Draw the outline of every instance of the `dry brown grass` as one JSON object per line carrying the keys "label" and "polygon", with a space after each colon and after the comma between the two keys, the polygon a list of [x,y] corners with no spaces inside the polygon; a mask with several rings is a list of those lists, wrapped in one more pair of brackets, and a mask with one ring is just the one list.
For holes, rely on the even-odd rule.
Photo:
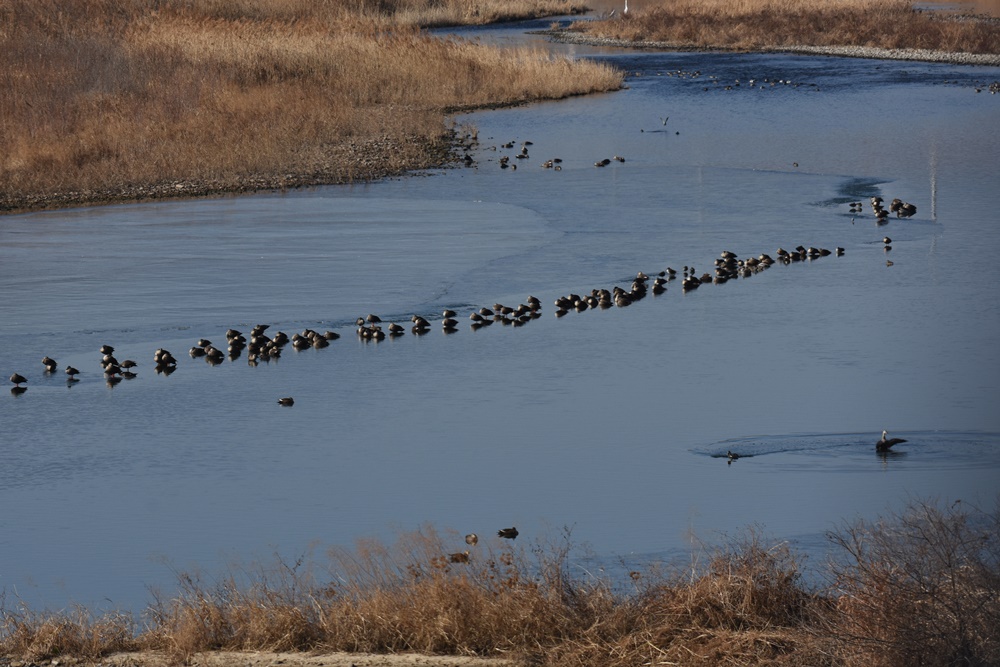
{"label": "dry brown grass", "polygon": [[93,660],[112,653],[137,650],[141,645],[136,638],[137,627],[132,616],[126,613],[112,612],[98,616],[85,609],[78,607],[70,611],[56,614],[33,611],[21,603],[15,608],[8,608],[5,597],[0,596],[0,654],[15,655],[24,660],[35,661],[61,656],[72,656],[86,660]]}
{"label": "dry brown grass", "polygon": [[[181,573],[176,596],[156,601],[145,613],[142,631],[129,615],[115,614],[97,618],[83,610],[59,614],[33,613],[0,605],[0,653],[34,660],[66,654],[95,659],[114,652],[145,649],[164,652],[179,663],[205,651],[330,651],[508,657],[529,664],[619,667],[647,664],[862,667],[907,667],[911,665],[1000,665],[1000,506],[992,512],[915,503],[907,513],[872,524],[858,521],[831,536],[838,553],[830,571],[831,587],[819,591],[803,584],[798,559],[785,543],[768,543],[754,530],[724,547],[706,552],[685,568],[670,572],[634,572],[631,591],[615,590],[607,580],[571,573],[569,538],[525,550],[494,538],[468,548],[458,535],[442,535],[430,527],[402,537],[392,546],[366,540],[352,550],[332,549],[327,565],[304,560],[236,570],[214,583]],[[469,548],[468,562],[449,558]]]}
{"label": "dry brown grass", "polygon": [[628,40],[669,42],[673,45],[700,48],[730,48],[747,50],[802,46],[860,46],[890,49],[927,49],[947,52],[1000,54],[1000,26],[995,22],[957,20],[942,14],[915,11],[908,0],[671,0],[655,4],[650,3],[624,17],[595,22],[574,23],[573,29],[598,37]]}
{"label": "dry brown grass", "polygon": [[[556,59],[536,51],[507,51],[459,41],[435,39],[406,24],[415,22],[420,2],[275,1],[87,0],[9,0],[0,7],[0,210],[62,193],[77,193],[78,199],[116,190],[141,199],[139,187],[178,182],[197,183],[204,190],[240,190],[257,184],[344,182],[442,162],[449,138],[445,115],[449,109],[508,104],[619,88],[622,76],[607,66]],[[425,5],[483,7],[481,13],[493,17],[496,1],[431,3]],[[565,2],[549,2],[550,9],[568,7]]]}

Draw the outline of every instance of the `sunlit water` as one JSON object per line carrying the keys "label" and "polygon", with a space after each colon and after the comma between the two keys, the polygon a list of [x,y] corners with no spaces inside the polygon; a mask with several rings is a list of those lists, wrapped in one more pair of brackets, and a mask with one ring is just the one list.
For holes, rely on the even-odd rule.
{"label": "sunlit water", "polygon": [[[554,49],[604,59],[630,72],[622,91],[457,118],[479,128],[475,166],[369,185],[225,199],[106,207],[0,218],[0,370],[29,377],[26,393],[0,397],[0,589],[35,606],[143,607],[150,587],[172,593],[175,570],[197,569],[215,577],[234,561],[288,557],[422,526],[486,535],[515,524],[526,542],[558,535],[566,525],[601,564],[645,565],[684,551],[693,537],[711,542],[753,523],[820,556],[825,532],[853,519],[898,510],[914,497],[991,505],[1000,489],[1000,328],[997,213],[1000,98],[975,89],[1000,77],[996,68],[773,55],[641,53],[559,46]],[[799,246],[845,247],[845,254],[770,269],[751,278],[682,293],[678,283],[629,307],[553,316],[555,297],[628,284],[637,273],[694,265],[701,274],[726,249],[744,257]],[[343,334],[325,350],[286,351],[280,360],[250,368],[245,357],[213,367],[186,352],[201,337],[223,344],[226,328],[248,329],[258,322],[291,333],[309,327]],[[459,311],[460,331],[363,344],[354,334],[354,318],[370,313],[408,325],[411,313],[438,317],[445,307]],[[542,299],[542,317],[520,328],[500,324],[472,332],[466,318],[475,307],[522,303],[530,293]],[[98,365],[102,343],[139,362],[138,376],[109,388]],[[916,203],[917,216],[876,227],[867,198],[874,195]],[[153,373],[152,353],[159,346],[173,351],[181,363],[170,377]],[[499,169],[499,155],[515,155],[525,139],[534,143],[516,171]],[[879,456],[873,444],[884,428],[909,441]],[[57,358],[61,371],[47,377],[39,361],[45,354]],[[520,30],[468,33],[509,42]],[[80,382],[66,383],[64,366],[80,368]],[[595,169],[594,162],[618,154],[626,160]],[[864,200],[863,213],[851,214],[849,202]],[[561,172],[539,167],[558,156]]]}

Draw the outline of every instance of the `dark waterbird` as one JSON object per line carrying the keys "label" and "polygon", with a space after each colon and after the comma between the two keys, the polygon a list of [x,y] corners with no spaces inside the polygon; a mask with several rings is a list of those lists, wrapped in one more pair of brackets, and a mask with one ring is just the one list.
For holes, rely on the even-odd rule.
{"label": "dark waterbird", "polygon": [[294,405],[294,399],[291,397],[284,397],[277,400],[278,404],[284,406],[290,406]]}
{"label": "dark waterbird", "polygon": [[881,438],[876,444],[876,452],[888,452],[894,445],[906,442],[908,441],[906,439],[898,438],[888,438],[887,430],[883,430]]}
{"label": "dark waterbird", "polygon": [[510,527],[501,529],[497,532],[499,537],[512,540],[516,538],[519,534],[516,527]]}
{"label": "dark waterbird", "polygon": [[15,373],[10,376],[10,381],[15,384],[15,387],[19,387],[22,383],[23,384],[27,383],[27,379],[23,376],[18,373]]}
{"label": "dark waterbird", "polygon": [[45,367],[47,373],[52,373],[56,371],[58,363],[53,359],[47,356],[42,359],[42,363]]}
{"label": "dark waterbird", "polygon": [[78,381],[76,377],[75,377],[80,371],[74,367],[70,366],[66,366],[65,373],[69,376],[68,379],[73,382]]}

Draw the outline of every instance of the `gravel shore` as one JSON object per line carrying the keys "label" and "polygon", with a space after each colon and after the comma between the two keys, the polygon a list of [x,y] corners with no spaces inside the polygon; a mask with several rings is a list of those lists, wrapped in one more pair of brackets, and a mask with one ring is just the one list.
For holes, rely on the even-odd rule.
{"label": "gravel shore", "polygon": [[330,148],[321,163],[290,165],[281,173],[244,175],[222,180],[175,180],[153,183],[137,183],[84,190],[38,193],[0,192],[0,215],[82,206],[154,201],[170,199],[184,199],[281,191],[293,189],[376,181],[423,169],[439,168],[455,163],[462,144],[457,137],[437,142],[414,140],[410,146],[404,147],[396,140],[386,137],[364,141],[354,141]]}
{"label": "gravel shore", "polygon": [[[937,62],[983,66],[1000,66],[1000,55],[934,51],[922,49],[887,49],[853,46],[826,47],[801,45],[792,47],[778,47],[758,50],[755,52],[793,53],[874,59]],[[562,30],[540,32],[559,42],[616,47],[671,51],[742,51],[725,47],[703,48],[668,42],[646,41],[635,41],[605,38],[597,38],[581,33]]]}

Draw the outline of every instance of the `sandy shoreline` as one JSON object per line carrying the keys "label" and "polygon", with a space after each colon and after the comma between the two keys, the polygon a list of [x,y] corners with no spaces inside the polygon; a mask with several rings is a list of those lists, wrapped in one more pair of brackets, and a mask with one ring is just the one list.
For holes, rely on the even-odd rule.
{"label": "sandy shoreline", "polygon": [[649,41],[636,41],[606,38],[596,38],[585,34],[563,30],[556,31],[540,31],[534,34],[544,34],[559,42],[589,45],[664,51],[696,51],[700,52],[723,51],[754,53],[789,53],[889,60],[900,60],[934,62],[981,66],[1000,66],[1000,55],[945,52],[920,49],[887,49],[849,46],[835,47],[803,46],[766,48],[751,50],[736,49],[725,47],[698,47],[667,42]]}

